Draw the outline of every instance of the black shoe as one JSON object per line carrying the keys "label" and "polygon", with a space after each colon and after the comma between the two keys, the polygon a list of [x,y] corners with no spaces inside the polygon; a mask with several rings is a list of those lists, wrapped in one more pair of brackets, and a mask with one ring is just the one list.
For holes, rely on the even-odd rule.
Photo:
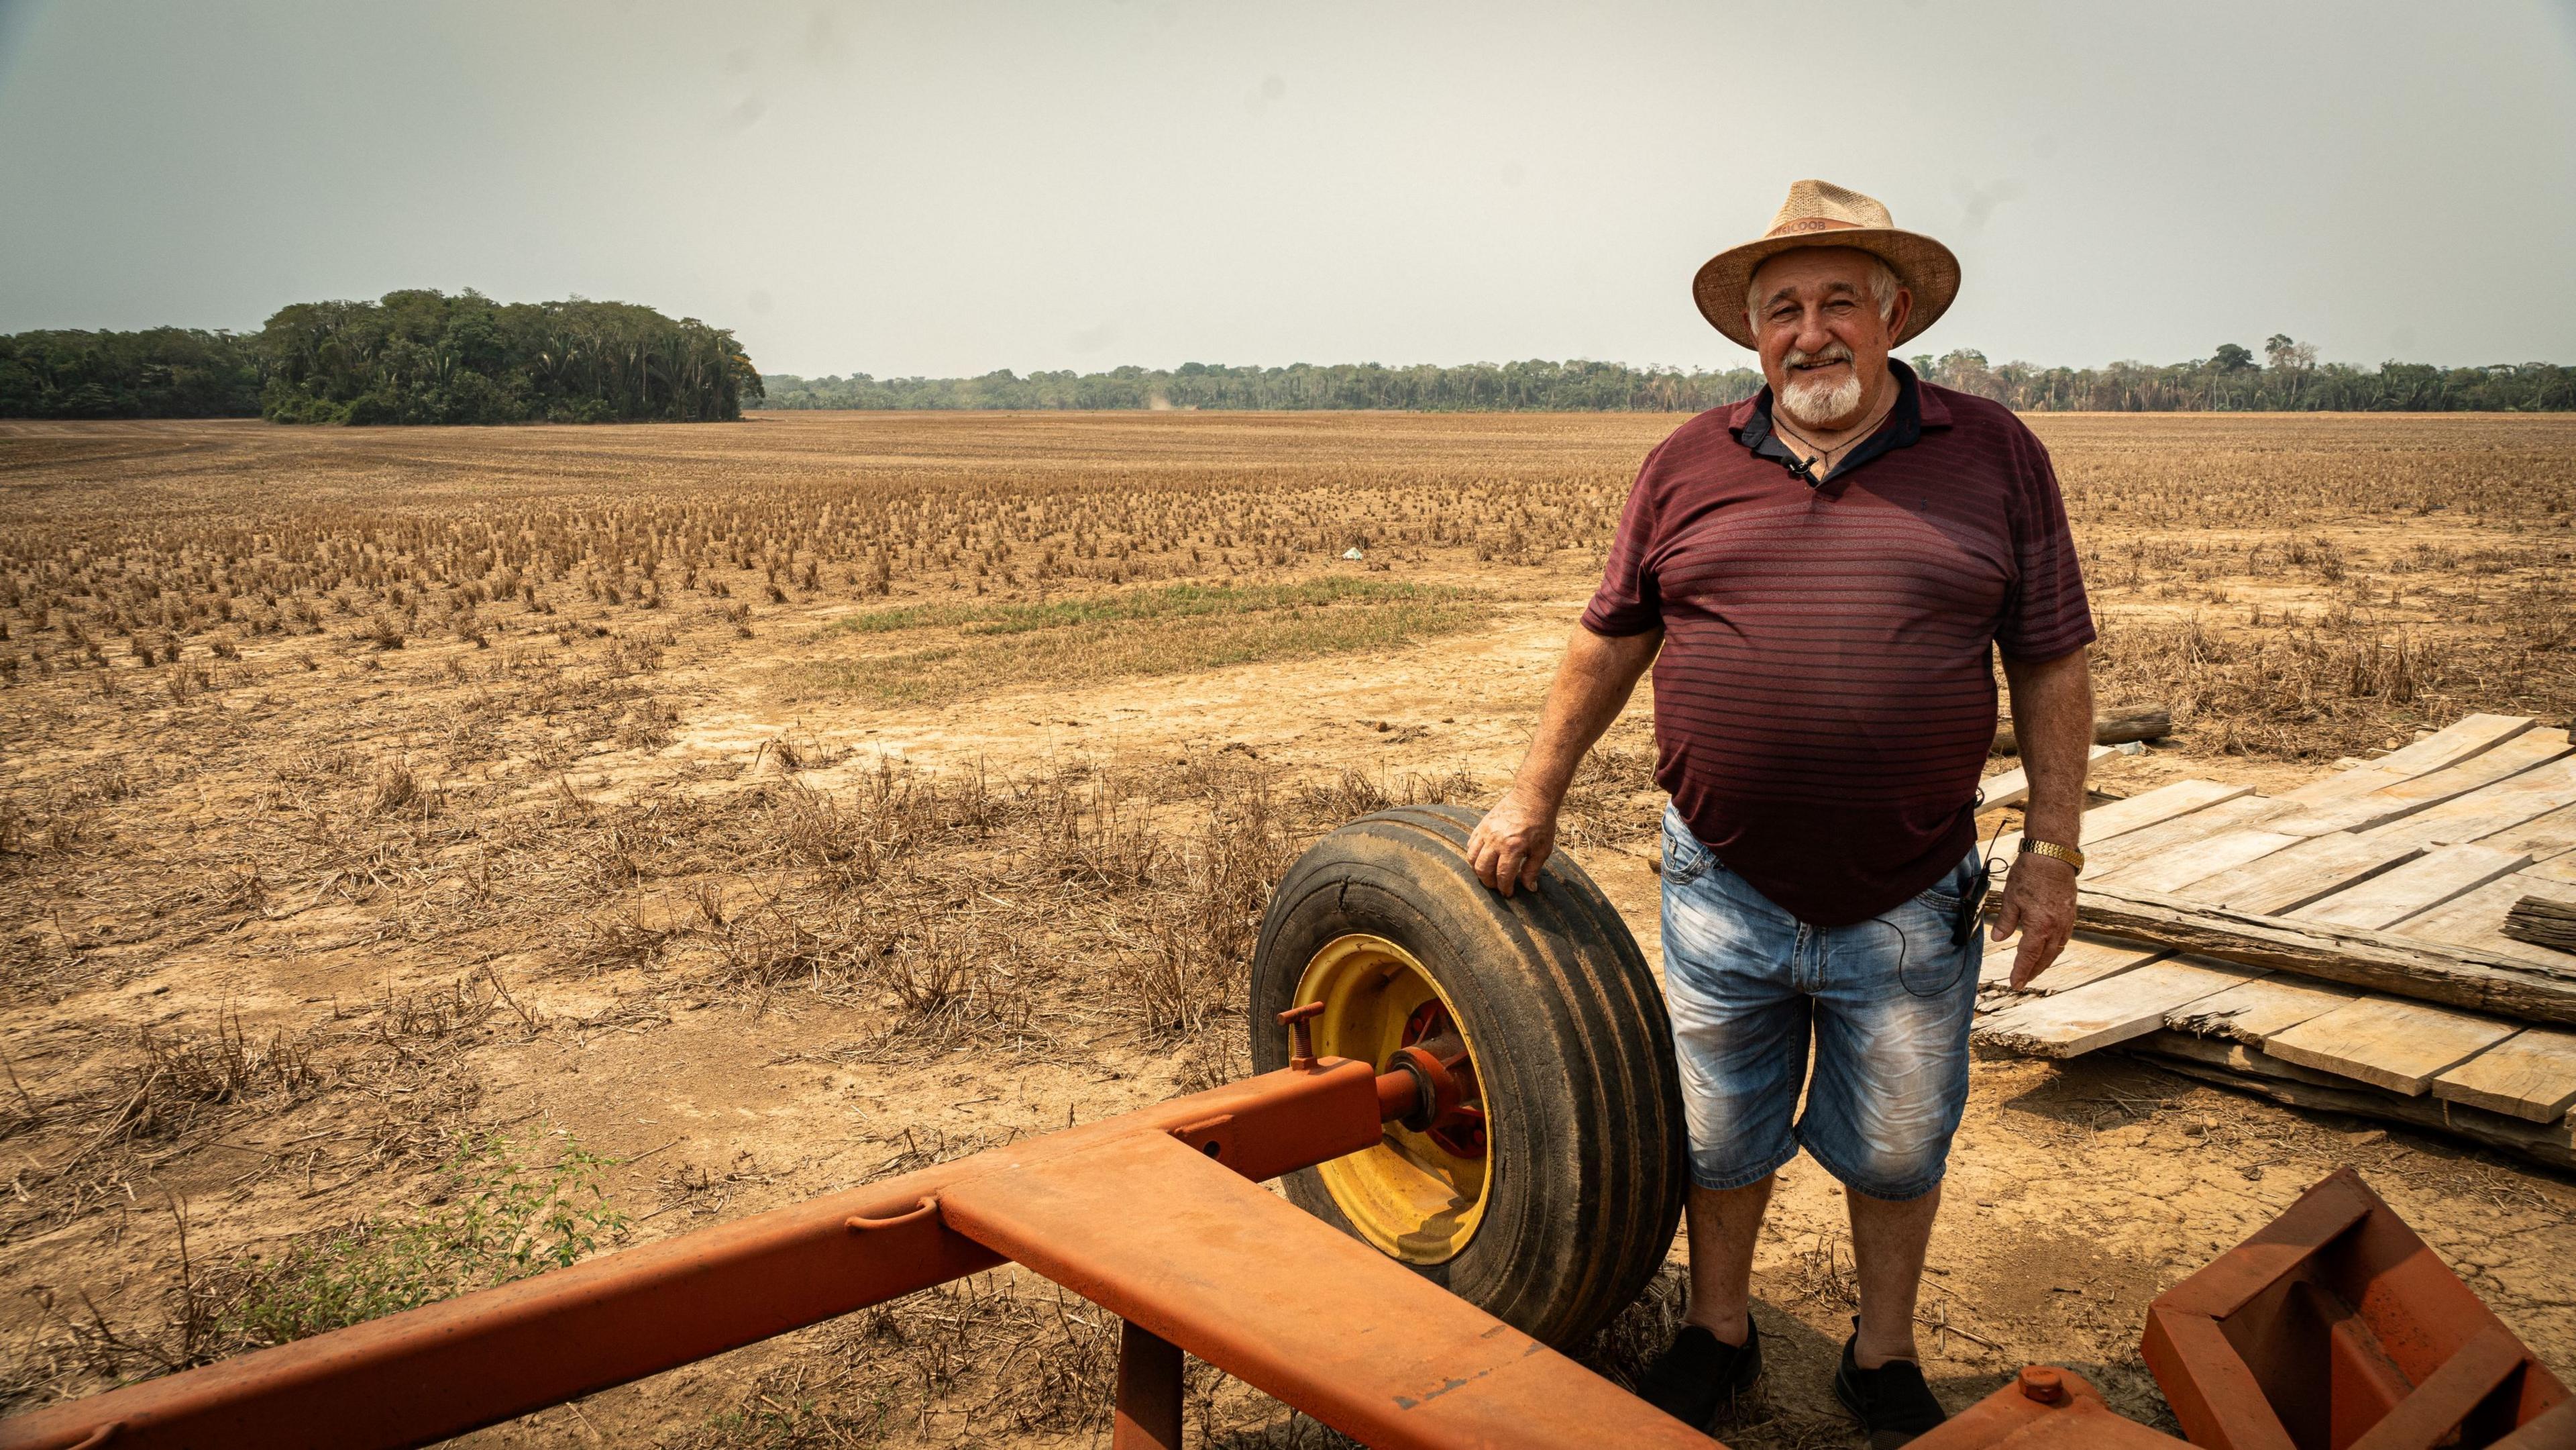
{"label": "black shoe", "polygon": [[1638,1394],[1647,1402],[1703,1432],[1709,1432],[1734,1397],[1750,1387],[1761,1373],[1760,1336],[1748,1315],[1746,1339],[1741,1346],[1726,1345],[1704,1326],[1688,1324],[1641,1379]]}
{"label": "black shoe", "polygon": [[1944,1422],[1947,1414],[1927,1385],[1918,1364],[1905,1360],[1890,1360],[1877,1369],[1863,1370],[1857,1366],[1855,1348],[1857,1332],[1845,1345],[1833,1383],[1836,1399],[1859,1420],[1873,1450],[1894,1450]]}

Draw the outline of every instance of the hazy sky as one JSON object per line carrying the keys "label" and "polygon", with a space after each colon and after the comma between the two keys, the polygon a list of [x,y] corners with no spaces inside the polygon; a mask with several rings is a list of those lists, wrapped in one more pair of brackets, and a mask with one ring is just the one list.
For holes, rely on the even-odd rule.
{"label": "hazy sky", "polygon": [[1590,358],[1709,367],[1748,360],[1695,315],[1688,281],[1710,252],[1762,230],[1791,179],[1815,174],[1874,194],[1963,257],[1962,300],[1919,345],[2062,363],[2181,359],[2283,330],[2347,361],[2576,361],[2576,5],[2559,0],[2376,3],[1720,4],[937,3],[912,5],[206,0],[0,0],[0,327],[256,326],[281,303],[426,285],[522,301],[571,294],[642,302],[735,328],[764,371],[952,374],[1142,363]]}

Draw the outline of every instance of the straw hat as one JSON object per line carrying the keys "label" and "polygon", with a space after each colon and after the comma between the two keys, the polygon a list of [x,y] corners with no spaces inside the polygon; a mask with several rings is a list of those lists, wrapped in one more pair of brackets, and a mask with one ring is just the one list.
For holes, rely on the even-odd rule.
{"label": "straw hat", "polygon": [[1725,336],[1748,349],[1758,348],[1744,309],[1753,273],[1769,258],[1793,248],[1828,246],[1860,249],[1885,261],[1912,295],[1912,309],[1904,332],[1894,340],[1900,344],[1931,327],[1954,300],[1961,279],[1958,261],[1946,246],[1926,236],[1894,228],[1887,207],[1873,198],[1820,180],[1797,180],[1764,237],[1723,251],[1699,268],[1694,285],[1695,300],[1704,317]]}

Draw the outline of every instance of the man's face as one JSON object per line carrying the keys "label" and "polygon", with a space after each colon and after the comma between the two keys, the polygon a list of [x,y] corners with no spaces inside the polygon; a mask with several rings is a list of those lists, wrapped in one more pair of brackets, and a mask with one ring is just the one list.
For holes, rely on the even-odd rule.
{"label": "man's face", "polygon": [[1768,260],[1755,272],[1749,313],[1764,374],[1778,405],[1796,425],[1827,431],[1857,425],[1875,409],[1888,385],[1887,356],[1911,309],[1911,295],[1900,288],[1893,309],[1883,318],[1869,287],[1874,258],[1854,248],[1796,248]]}

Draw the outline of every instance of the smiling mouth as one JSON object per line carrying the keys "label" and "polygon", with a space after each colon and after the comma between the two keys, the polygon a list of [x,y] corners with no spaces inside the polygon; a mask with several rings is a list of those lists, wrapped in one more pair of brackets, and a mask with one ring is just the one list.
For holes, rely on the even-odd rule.
{"label": "smiling mouth", "polygon": [[1800,372],[1817,371],[1846,365],[1849,360],[1837,358],[1796,363],[1791,365],[1791,370]]}

